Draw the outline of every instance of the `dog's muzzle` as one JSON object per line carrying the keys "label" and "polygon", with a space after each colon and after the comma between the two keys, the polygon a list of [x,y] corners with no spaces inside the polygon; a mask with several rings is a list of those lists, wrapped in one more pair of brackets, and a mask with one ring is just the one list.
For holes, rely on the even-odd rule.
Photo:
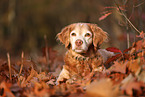
{"label": "dog's muzzle", "polygon": [[82,45],[83,43],[84,42],[80,39],[77,39],[75,42],[76,46],[78,46],[78,47]]}

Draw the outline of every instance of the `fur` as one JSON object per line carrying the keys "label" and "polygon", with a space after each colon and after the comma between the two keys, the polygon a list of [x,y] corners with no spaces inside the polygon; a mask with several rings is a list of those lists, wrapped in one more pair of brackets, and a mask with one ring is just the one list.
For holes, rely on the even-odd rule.
{"label": "fur", "polygon": [[[75,23],[70,25],[69,25],[62,29],[62,31],[57,35],[59,40],[63,43],[68,50],[65,55],[64,61],[65,63],[61,72],[57,80],[58,83],[65,80],[63,79],[67,79],[66,80],[73,78],[77,79],[82,78],[87,75],[91,72],[96,71],[101,71],[103,70],[103,66],[102,64],[110,57],[114,55],[113,53],[109,52],[104,49],[100,49],[100,46],[103,42],[108,40],[108,34],[95,24],[87,23]],[[82,44],[81,42],[80,46],[76,46],[75,41],[77,41],[77,39],[78,39],[82,40]],[[85,35],[88,31],[91,32],[91,35]],[[74,31],[75,35],[71,35],[72,31]],[[77,51],[78,47],[81,50]],[[91,39],[93,41],[91,41],[87,39]],[[73,47],[74,45],[74,49]],[[73,41],[75,42],[72,42]]]}

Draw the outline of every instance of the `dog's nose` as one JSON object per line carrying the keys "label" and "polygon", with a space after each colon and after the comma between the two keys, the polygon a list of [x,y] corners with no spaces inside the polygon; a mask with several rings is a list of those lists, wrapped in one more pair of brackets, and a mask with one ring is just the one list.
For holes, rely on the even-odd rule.
{"label": "dog's nose", "polygon": [[83,41],[79,39],[78,38],[75,42],[75,43],[77,46],[81,46],[83,43]]}

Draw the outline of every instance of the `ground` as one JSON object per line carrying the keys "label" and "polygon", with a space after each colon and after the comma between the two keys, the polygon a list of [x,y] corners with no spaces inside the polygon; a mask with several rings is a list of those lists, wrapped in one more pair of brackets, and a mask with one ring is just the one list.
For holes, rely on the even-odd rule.
{"label": "ground", "polygon": [[81,80],[74,80],[74,82],[70,84],[65,83],[65,82],[58,85],[56,85],[56,80],[62,68],[63,62],[63,55],[59,55],[57,50],[56,51],[51,48],[44,48],[43,52],[43,56],[38,56],[34,58],[32,58],[25,56],[23,52],[20,58],[11,58],[10,54],[8,52],[7,57],[7,59],[0,59],[0,96],[7,97],[17,97],[21,96],[32,97],[56,97],[60,96],[65,97],[116,97],[137,97],[141,96],[141,97],[145,96],[145,41],[144,37],[145,33],[141,32],[139,36],[136,37],[141,39],[140,40],[132,44],[133,45],[129,48],[124,50],[123,52],[118,49],[114,47],[107,48],[107,50],[116,53],[116,55],[111,58],[104,64],[102,65],[107,65],[111,64],[110,68],[106,69],[105,69],[101,72],[91,72]]}

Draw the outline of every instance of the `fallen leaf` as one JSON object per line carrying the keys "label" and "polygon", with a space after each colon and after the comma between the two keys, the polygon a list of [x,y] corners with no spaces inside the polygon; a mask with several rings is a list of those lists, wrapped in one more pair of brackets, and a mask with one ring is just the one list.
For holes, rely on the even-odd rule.
{"label": "fallen leaf", "polygon": [[100,79],[102,80],[92,82],[91,84],[86,87],[86,91],[87,97],[117,97],[118,93],[118,88],[113,86],[113,84],[110,79]]}
{"label": "fallen leaf", "polygon": [[55,85],[55,81],[56,80],[52,79],[46,83],[49,85]]}
{"label": "fallen leaf", "polygon": [[10,88],[12,84],[10,83],[3,82],[1,83],[0,84],[0,89],[3,89],[3,93],[1,95],[4,97],[15,97],[13,93],[11,92]]}
{"label": "fallen leaf", "polygon": [[137,78],[140,82],[141,81],[145,83],[145,70],[141,70],[140,74],[137,76]]}
{"label": "fallen leaf", "polygon": [[32,78],[37,76],[39,74],[33,69],[32,68],[30,75],[27,77],[26,82],[30,81]]}
{"label": "fallen leaf", "polygon": [[46,81],[50,80],[50,77],[45,74],[47,73],[44,72],[42,72],[36,76],[40,81]]}
{"label": "fallen leaf", "polygon": [[128,66],[129,72],[130,70],[133,74],[138,75],[139,71],[140,73],[141,67],[141,61],[139,57],[138,59],[132,60],[130,60],[127,64],[127,68]]}
{"label": "fallen leaf", "polygon": [[117,61],[115,61],[113,65],[109,68],[109,71],[114,72],[119,72],[125,74],[126,72],[126,66],[127,62],[123,63],[123,61],[120,62],[120,63]]}
{"label": "fallen leaf", "polygon": [[142,82],[138,82],[134,81],[133,82],[129,82],[129,83],[125,85],[127,86],[123,86],[122,89],[124,92],[127,92],[125,93],[131,96],[136,96],[137,97],[141,95],[142,93],[142,88],[145,88],[145,84]]}
{"label": "fallen leaf", "polygon": [[48,90],[47,92],[48,85],[47,87],[46,83],[42,82],[40,83],[35,83],[34,90],[35,95],[39,96],[38,97],[42,96],[40,97],[45,97],[43,96],[48,97],[50,96]]}
{"label": "fallen leaf", "polygon": [[141,40],[138,41],[133,44],[133,46],[137,52],[141,50],[142,49],[142,45],[143,41]]}

